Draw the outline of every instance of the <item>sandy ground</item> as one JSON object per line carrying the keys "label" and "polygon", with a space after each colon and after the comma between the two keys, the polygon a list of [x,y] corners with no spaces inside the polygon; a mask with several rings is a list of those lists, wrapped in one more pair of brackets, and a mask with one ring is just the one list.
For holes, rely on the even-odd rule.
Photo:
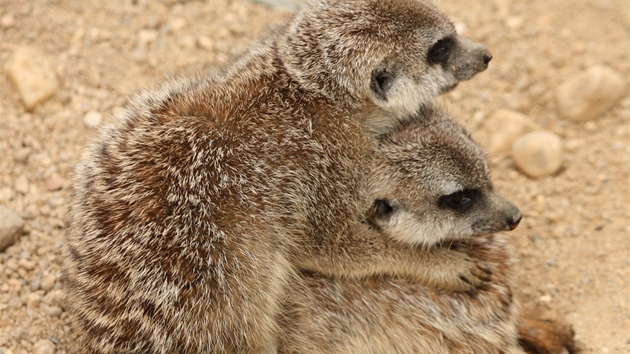
{"label": "sandy ground", "polygon": [[[625,0],[531,1],[492,0],[483,2],[453,0],[439,4],[464,35],[487,44],[495,56],[488,70],[442,99],[474,133],[495,110],[506,108],[524,113],[543,128],[562,136],[566,150],[563,168],[553,176],[531,180],[516,170],[508,154],[491,153],[497,187],[520,206],[526,218],[512,235],[515,248],[519,288],[525,307],[571,323],[588,353],[628,353],[630,348],[630,173],[630,99],[627,92],[621,101],[595,121],[575,122],[558,115],[554,90],[560,83],[593,64],[604,64],[620,73],[627,83],[630,71],[630,6]],[[150,87],[170,75],[185,75],[225,65],[271,25],[285,19],[289,12],[235,0],[184,1],[112,0],[0,0],[0,66],[5,64],[15,48],[26,45],[37,47],[51,62],[62,84],[52,98],[28,113],[7,77],[0,73],[0,205],[15,211],[25,220],[25,232],[19,241],[0,254],[0,353],[48,353],[40,340],[52,340],[57,353],[65,353],[66,315],[60,301],[64,289],[59,280],[60,256],[73,168],[84,146],[97,131],[83,123],[86,112],[101,112],[104,120],[132,94],[144,87]]]}

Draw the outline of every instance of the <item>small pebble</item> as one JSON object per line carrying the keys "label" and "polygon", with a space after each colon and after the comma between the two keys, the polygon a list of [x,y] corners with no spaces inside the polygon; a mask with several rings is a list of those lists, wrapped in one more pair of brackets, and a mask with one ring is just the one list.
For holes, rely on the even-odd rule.
{"label": "small pebble", "polygon": [[195,38],[195,37],[187,35],[182,35],[184,36],[178,36],[177,39],[179,45],[185,48],[191,48],[195,47],[196,43],[198,42]]}
{"label": "small pebble", "polygon": [[22,268],[28,271],[32,270],[35,268],[35,264],[33,261],[26,259],[21,259],[18,261],[18,265]]}
{"label": "small pebble", "polygon": [[58,174],[55,173],[46,180],[45,183],[44,187],[46,191],[54,191],[62,189],[64,183],[64,179]]}
{"label": "small pebble", "polygon": [[29,282],[29,287],[31,291],[36,291],[40,289],[40,277],[36,277]]}
{"label": "small pebble", "polygon": [[47,291],[51,290],[54,286],[57,279],[55,275],[51,273],[42,277],[41,281],[40,282],[40,288],[45,291]]}
{"label": "small pebble", "polygon": [[0,18],[0,24],[2,27],[7,28],[12,27],[15,23],[14,17],[11,15],[5,15]]}
{"label": "small pebble", "polygon": [[92,128],[97,128],[102,122],[102,118],[103,118],[101,113],[96,111],[88,111],[84,116],[84,123],[87,127]]}
{"label": "small pebble", "polygon": [[0,190],[0,200],[1,202],[5,202],[9,201],[13,199],[14,195],[13,191],[10,188],[6,187],[1,189]]}
{"label": "small pebble", "polygon": [[512,147],[512,157],[516,167],[530,177],[541,177],[551,175],[559,170],[563,162],[563,143],[561,138],[553,133],[545,131],[536,131],[524,135],[516,140]]}
{"label": "small pebble", "polygon": [[620,100],[626,92],[624,80],[619,73],[603,65],[595,65],[567,80],[557,88],[556,94],[558,106],[560,114],[573,120],[582,121],[590,120],[598,118]]}
{"label": "small pebble", "polygon": [[5,207],[0,206],[0,252],[4,251],[8,247],[15,243],[22,233],[24,226],[24,222],[20,216],[12,210]]}
{"label": "small pebble", "polygon": [[25,300],[24,301],[28,310],[34,310],[38,309],[41,302],[41,297],[39,294],[35,293],[30,293],[25,296]]}
{"label": "small pebble", "polygon": [[546,303],[551,302],[552,298],[552,296],[550,295],[544,295],[539,298],[540,303],[541,302],[545,302]]}
{"label": "small pebble", "polygon": [[5,67],[8,76],[18,90],[24,104],[28,110],[31,110],[39,104],[52,96],[59,89],[59,82],[53,69],[53,66],[47,57],[37,49],[30,47],[19,47],[15,49]]}
{"label": "small pebble", "polygon": [[208,50],[212,50],[214,47],[214,42],[211,38],[207,36],[202,35],[197,38],[197,41],[198,45],[201,49]]}
{"label": "small pebble", "polygon": [[63,311],[62,310],[60,307],[54,306],[43,305],[42,308],[42,312],[43,312],[48,315],[54,317],[59,317]]}
{"label": "small pebble", "polygon": [[527,116],[518,112],[503,109],[497,111],[493,114],[485,121],[480,129],[476,132],[475,136],[480,143],[492,152],[504,152],[509,151],[512,145],[516,139],[525,134],[540,128]]}
{"label": "small pebble", "polygon": [[28,193],[29,191],[29,184],[28,180],[25,175],[21,175],[15,179],[14,186],[15,190],[24,195]]}
{"label": "small pebble", "polygon": [[44,297],[44,301],[48,304],[52,306],[58,306],[63,308],[64,306],[64,291],[60,289],[56,289],[56,290],[49,291]]}
{"label": "small pebble", "polygon": [[140,43],[147,43],[155,41],[156,40],[158,36],[158,32],[154,30],[140,30],[138,34]]}
{"label": "small pebble", "polygon": [[33,345],[33,354],[54,354],[56,350],[55,346],[51,341],[47,339],[42,339],[44,340],[40,340]]}
{"label": "small pebble", "polygon": [[283,8],[291,10],[293,10],[297,9],[297,0],[253,0],[253,2],[261,3],[266,5],[272,8]]}
{"label": "small pebble", "polygon": [[183,29],[186,25],[186,19],[181,17],[172,17],[174,18],[169,18],[167,22],[168,28],[173,32],[178,32]]}

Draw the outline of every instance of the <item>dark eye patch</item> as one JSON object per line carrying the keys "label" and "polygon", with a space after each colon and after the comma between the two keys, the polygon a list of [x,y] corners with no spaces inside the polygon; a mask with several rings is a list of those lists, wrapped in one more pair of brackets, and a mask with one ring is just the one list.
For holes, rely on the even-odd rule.
{"label": "dark eye patch", "polygon": [[374,201],[373,210],[373,217],[378,219],[385,220],[389,218],[393,213],[394,209],[391,205],[388,200],[384,199],[378,199]]}
{"label": "dark eye patch", "polygon": [[372,73],[370,87],[373,92],[385,100],[387,99],[387,94],[393,84],[395,77],[393,73],[387,70],[381,69],[375,69]]}
{"label": "dark eye patch", "polygon": [[481,193],[477,190],[471,189],[459,191],[448,195],[444,195],[439,198],[438,203],[439,207],[456,211],[462,213],[468,211],[475,203],[479,198]]}
{"label": "dark eye patch", "polygon": [[427,60],[428,59],[429,63],[434,64],[445,64],[449,57],[450,53],[455,45],[456,44],[454,39],[450,37],[447,37],[436,42],[433,46],[429,51]]}

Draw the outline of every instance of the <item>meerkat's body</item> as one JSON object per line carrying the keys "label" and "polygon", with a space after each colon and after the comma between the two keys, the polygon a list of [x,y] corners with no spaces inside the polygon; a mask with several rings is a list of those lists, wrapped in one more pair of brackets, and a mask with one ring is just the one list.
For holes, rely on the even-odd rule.
{"label": "meerkat's body", "polygon": [[[485,263],[492,269],[492,281],[475,295],[445,292],[403,279],[390,277],[374,277],[363,279],[333,278],[305,271],[287,298],[285,314],[282,318],[283,335],[280,346],[281,353],[348,353],[367,354],[388,353],[475,354],[523,353],[522,343],[531,348],[556,348],[573,350],[572,339],[569,331],[520,316],[518,303],[513,296],[510,257],[506,237],[495,232],[515,228],[520,219],[520,212],[496,192],[492,186],[484,154],[463,129],[442,109],[427,106],[416,120],[383,137],[377,150],[376,167],[372,172],[368,189],[375,204],[370,220],[383,236],[422,245],[427,249],[437,247],[450,249],[454,253],[462,252]],[[444,261],[422,265],[427,268],[453,269]],[[550,350],[535,353],[554,353]]]}
{"label": "meerkat's body", "polygon": [[483,282],[483,265],[464,256],[452,261],[458,272],[429,272],[415,266],[417,258],[435,256],[369,232],[360,215],[369,208],[364,181],[372,167],[375,137],[392,129],[409,117],[423,103],[486,68],[491,57],[485,47],[458,37],[451,23],[432,6],[413,0],[320,0],[304,8],[278,37],[263,43],[219,77],[202,77],[190,80],[173,80],[159,89],[136,97],[112,126],[105,130],[76,170],[64,270],[77,353],[260,353],[276,351],[277,316],[296,266],[330,275],[356,276],[391,273],[454,290],[471,290]]}

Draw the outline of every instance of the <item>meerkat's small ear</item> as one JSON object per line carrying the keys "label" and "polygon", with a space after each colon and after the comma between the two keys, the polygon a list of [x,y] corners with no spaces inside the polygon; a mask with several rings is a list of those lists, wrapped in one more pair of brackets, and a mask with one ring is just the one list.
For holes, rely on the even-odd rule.
{"label": "meerkat's small ear", "polygon": [[377,96],[386,101],[388,98],[388,93],[392,87],[395,79],[395,75],[392,71],[385,69],[374,69],[372,72],[371,79],[370,88]]}

